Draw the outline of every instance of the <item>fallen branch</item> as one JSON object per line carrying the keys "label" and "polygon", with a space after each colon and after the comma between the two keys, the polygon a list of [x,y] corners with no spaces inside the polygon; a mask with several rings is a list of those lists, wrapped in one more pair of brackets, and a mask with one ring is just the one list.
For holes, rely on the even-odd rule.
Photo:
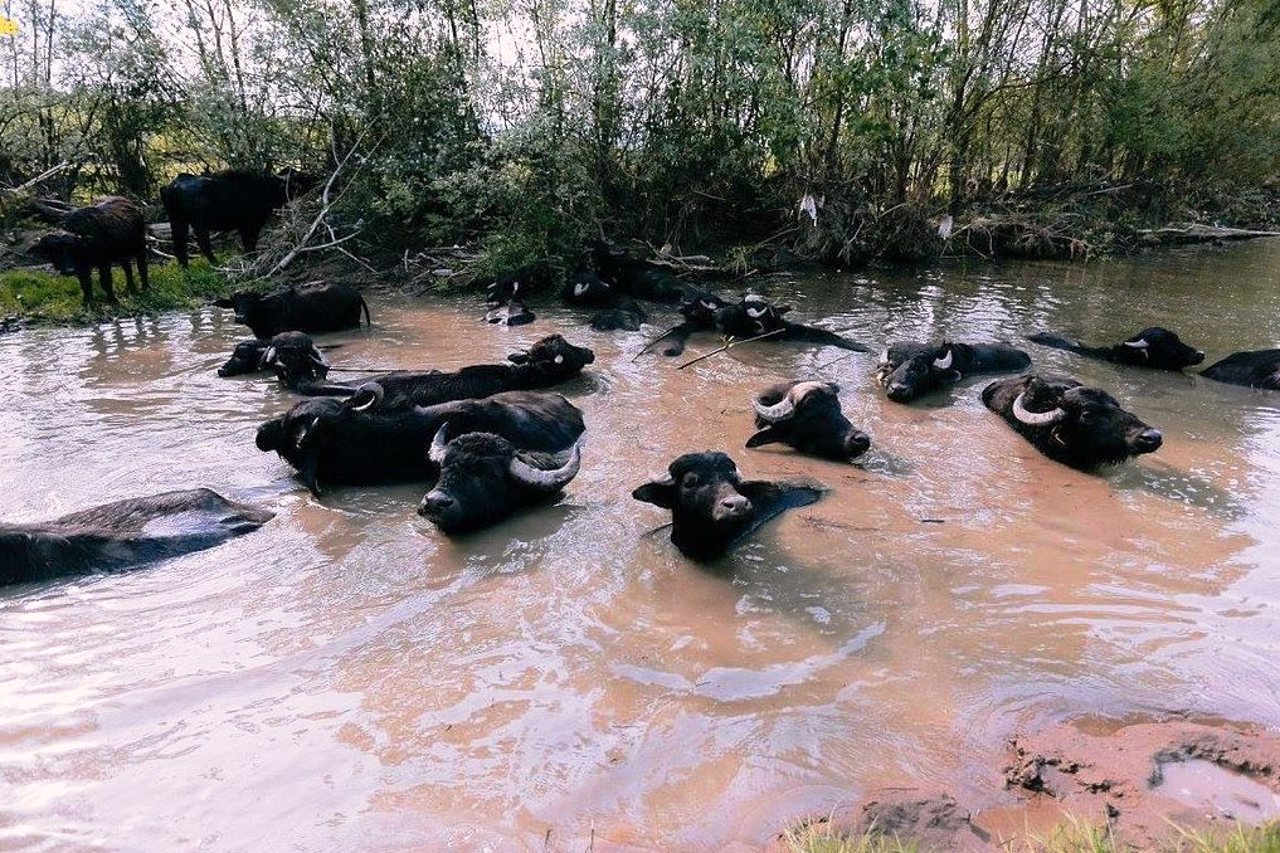
{"label": "fallen branch", "polygon": [[684,363],[678,366],[676,370],[682,370],[687,367],[709,358],[715,355],[728,350],[738,345],[762,340],[784,332],[786,328],[779,328],[751,338],[735,341],[732,337],[721,347]]}
{"label": "fallen branch", "polygon": [[634,363],[639,357],[649,351],[655,345],[682,327],[684,324],[683,322],[668,329],[657,337],[649,341],[629,362]]}
{"label": "fallen branch", "polygon": [[1168,226],[1162,228],[1143,230],[1138,232],[1145,241],[1161,243],[1188,243],[1211,242],[1217,240],[1240,240],[1270,237],[1280,237],[1280,231],[1267,231],[1192,224],[1184,227]]}

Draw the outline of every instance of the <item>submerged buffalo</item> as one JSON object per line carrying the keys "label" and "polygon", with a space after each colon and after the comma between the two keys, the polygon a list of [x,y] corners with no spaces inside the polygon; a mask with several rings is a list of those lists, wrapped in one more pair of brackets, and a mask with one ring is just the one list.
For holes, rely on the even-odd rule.
{"label": "submerged buffalo", "polygon": [[581,272],[574,275],[568,283],[562,288],[561,297],[567,304],[589,308],[607,308],[613,306],[619,297],[618,292],[610,285],[591,272]]}
{"label": "submerged buffalo", "polygon": [[803,381],[775,384],[753,399],[757,431],[746,442],[747,449],[774,443],[786,444],[803,453],[840,461],[852,460],[865,452],[871,445],[870,437],[854,427],[842,412],[838,396],[840,388],[832,382]]}
{"label": "submerged buffalo", "polygon": [[98,571],[117,570],[206,549],[258,528],[275,516],[273,512],[229,501],[211,490],[201,488],[121,501],[70,514],[49,522],[17,525],[0,524],[0,585],[34,582]]}
{"label": "submerged buffalo", "polygon": [[1083,471],[1122,462],[1134,456],[1154,452],[1162,446],[1162,434],[1122,408],[1118,402],[1104,391],[1083,386],[1074,380],[1030,375],[993,382],[982,391],[982,401],[1047,457]]}
{"label": "submerged buffalo", "polygon": [[318,381],[324,379],[329,369],[328,363],[309,335],[298,332],[282,332],[269,340],[253,339],[238,342],[228,360],[218,370],[218,376],[225,378],[255,373],[273,369],[282,377],[288,376],[297,380]]}
{"label": "submerged buffalo", "polygon": [[345,285],[316,282],[266,294],[242,291],[214,301],[215,306],[235,310],[235,322],[248,326],[255,337],[266,339],[282,332],[293,331],[315,333],[339,331],[359,326],[362,309],[366,323],[371,323],[367,303],[357,290]]}
{"label": "submerged buffalo", "polygon": [[877,369],[876,378],[891,401],[906,403],[924,394],[944,388],[973,374],[1018,371],[1031,366],[1031,359],[1026,353],[1008,345],[997,343],[968,344],[945,341],[937,344],[906,342],[891,345],[883,354]]}
{"label": "submerged buffalo", "polygon": [[418,512],[448,534],[483,528],[508,516],[521,508],[547,502],[556,497],[578,472],[581,459],[581,443],[576,441],[569,450],[559,453],[523,450],[505,438],[486,432],[468,432],[448,440],[452,422],[446,422],[436,433],[427,456],[441,470],[436,484],[422,499]]}
{"label": "submerged buffalo", "polygon": [[323,485],[357,485],[430,480],[436,469],[427,456],[430,445],[439,428],[447,422],[454,433],[483,432],[495,434],[524,450],[555,452],[566,450],[578,440],[585,428],[580,410],[555,393],[509,392],[478,400],[464,400],[392,411],[356,412],[334,398],[313,399],[299,403],[282,416],[267,421],[257,428],[256,445],[263,452],[274,451],[297,470],[302,481],[314,494],[320,494]]}
{"label": "submerged buffalo", "polygon": [[216,262],[210,239],[211,231],[234,231],[238,233],[245,252],[254,252],[263,227],[276,209],[314,185],[316,179],[293,172],[275,175],[229,169],[212,175],[199,176],[183,172],[160,191],[161,199],[170,222],[175,253],[180,265],[185,268],[189,262],[188,243],[190,232],[194,231],[199,248],[211,264]]}
{"label": "submerged buffalo", "polygon": [[632,492],[633,498],[671,511],[673,520],[670,538],[677,548],[688,557],[699,560],[713,560],[741,542],[761,526],[786,510],[813,504],[822,496],[824,490],[810,485],[741,480],[736,464],[730,457],[720,451],[684,454],[670,463],[667,477],[640,486]]}
{"label": "submerged buffalo", "polygon": [[1204,353],[1182,342],[1176,333],[1161,327],[1149,327],[1120,343],[1107,347],[1089,347],[1075,340],[1049,333],[1040,333],[1027,337],[1030,341],[1053,348],[1066,350],[1084,356],[1120,364],[1170,371],[1178,371],[1190,366],[1200,364],[1204,359]]}
{"label": "submerged buffalo", "polygon": [[585,366],[594,362],[594,353],[589,349],[572,345],[558,334],[536,341],[528,350],[509,355],[507,364],[472,365],[451,373],[398,371],[367,379],[354,384],[286,382],[293,388],[307,394],[350,397],[349,405],[357,411],[398,409],[416,405],[431,405],[452,400],[480,398],[507,391],[547,388],[562,383],[579,375]]}
{"label": "submerged buffalo", "polygon": [[616,292],[633,298],[668,304],[680,303],[687,290],[671,272],[657,269],[650,263],[632,257],[623,250],[617,248],[602,240],[596,240],[591,247],[591,261],[599,278],[610,285]]}
{"label": "submerged buffalo", "polygon": [[1216,381],[1258,389],[1280,390],[1280,349],[1237,352],[1219,361],[1202,371],[1201,375]]}
{"label": "submerged buffalo", "polygon": [[646,313],[638,302],[629,298],[625,298],[618,301],[615,307],[599,311],[590,318],[589,324],[595,331],[613,331],[617,330],[632,331],[638,331],[648,318]]}
{"label": "submerged buffalo", "polygon": [[114,263],[124,271],[128,293],[136,294],[131,264],[136,261],[143,291],[149,290],[147,258],[146,230],[141,206],[130,200],[120,197],[107,197],[92,205],[73,210],[62,219],[63,230],[42,236],[30,250],[31,254],[49,261],[61,274],[78,277],[85,306],[93,305],[92,272],[97,269],[101,288],[110,302],[117,302],[112,282],[111,268]]}
{"label": "submerged buffalo", "polygon": [[721,309],[729,307],[729,303],[712,293],[699,291],[688,294],[678,308],[683,319],[681,323],[666,332],[660,339],[667,341],[663,354],[667,356],[676,356],[683,353],[689,336],[701,331],[711,331],[716,329],[716,318]]}
{"label": "submerged buffalo", "polygon": [[517,326],[529,324],[536,320],[536,315],[522,302],[514,298],[493,307],[485,313],[484,320],[490,324],[508,326]]}

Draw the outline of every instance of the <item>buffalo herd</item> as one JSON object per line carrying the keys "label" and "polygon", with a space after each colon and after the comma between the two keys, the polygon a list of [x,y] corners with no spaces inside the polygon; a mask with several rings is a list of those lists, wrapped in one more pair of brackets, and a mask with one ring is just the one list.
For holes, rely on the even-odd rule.
{"label": "buffalo herd", "polygon": [[[236,345],[218,376],[271,372],[285,390],[304,397],[283,414],[258,426],[257,449],[277,454],[316,497],[343,485],[432,482],[417,511],[447,536],[484,528],[526,507],[554,501],[580,471],[586,427],[581,410],[551,388],[573,380],[595,361],[594,353],[554,333],[500,363],[473,365],[453,371],[391,371],[345,381],[330,380],[330,360],[310,335],[353,328],[372,321],[361,294],[343,285],[310,284],[266,294],[243,292],[217,301],[255,336]],[[1015,374],[991,382],[981,392],[982,403],[1047,458],[1085,472],[1159,450],[1164,437],[1106,392],[1068,378],[1030,372],[1031,356],[1006,342],[892,342],[879,359],[874,378],[890,402],[905,404],[980,374]],[[205,489],[114,503],[42,524],[0,527],[1,583],[19,583],[95,569],[118,568],[207,547],[266,523],[272,513],[233,503]],[[565,304],[593,312],[585,322],[597,330],[638,330],[649,318],[642,301],[676,309],[680,322],[649,342],[667,356],[679,355],[693,336],[710,332],[734,342],[794,342],[867,353],[867,347],[836,332],[787,319],[792,309],[752,292],[732,302],[598,242],[559,293]],[[816,483],[745,480],[728,454],[708,451],[680,454],[664,476],[634,488],[632,497],[670,512],[672,544],[692,560],[714,560],[781,512],[817,502],[826,490]],[[779,444],[821,459],[849,462],[867,453],[872,439],[843,414],[838,385],[811,376],[763,387],[751,400],[755,429],[745,447]],[[179,259],[186,264],[186,233],[192,229],[203,252],[210,257],[209,230],[236,230],[251,250],[265,220],[292,190],[284,177],[249,181],[242,173],[180,177],[164,191]],[[79,276],[86,302],[91,301],[90,272],[98,268],[110,299],[110,264],[121,264],[132,289],[131,263],[137,264],[144,289],[147,281],[141,210],[125,199],[108,199],[66,217],[65,230],[43,238],[39,250],[62,271]],[[1029,341],[1134,368],[1176,371],[1202,363],[1205,355],[1164,328],[1152,327],[1112,346],[1090,346],[1057,334],[1039,333]],[[1211,380],[1280,391],[1280,349],[1234,353],[1201,372]],[[490,284],[484,321],[511,326],[533,322],[518,276]]]}

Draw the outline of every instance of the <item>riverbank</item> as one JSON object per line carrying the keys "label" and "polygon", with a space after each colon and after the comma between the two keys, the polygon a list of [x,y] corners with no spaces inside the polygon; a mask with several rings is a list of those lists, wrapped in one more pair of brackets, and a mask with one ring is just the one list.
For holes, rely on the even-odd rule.
{"label": "riverbank", "polygon": [[49,270],[23,267],[0,271],[0,321],[6,331],[26,326],[80,326],[130,317],[151,315],[197,307],[234,289],[226,277],[203,261],[195,261],[185,273],[175,262],[149,267],[150,290],[135,297],[127,293],[123,273],[117,268],[113,268],[113,286],[120,301],[114,304],[107,302],[94,275],[95,305],[91,308],[84,307],[79,281],[73,277],[59,275]]}

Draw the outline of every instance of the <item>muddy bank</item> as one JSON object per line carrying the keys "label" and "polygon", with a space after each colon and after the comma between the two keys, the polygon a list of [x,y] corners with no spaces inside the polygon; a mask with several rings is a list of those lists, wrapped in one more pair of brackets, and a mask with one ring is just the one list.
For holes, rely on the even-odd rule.
{"label": "muddy bank", "polygon": [[[1229,831],[1237,822],[1254,826],[1280,819],[1280,734],[1260,726],[1217,719],[1113,719],[1086,717],[1011,736],[1000,767],[1005,791],[988,804],[962,803],[946,790],[904,786],[870,791],[865,799],[803,822],[799,835],[860,837],[871,833],[911,840],[925,850],[1003,850],[1012,839],[1043,837],[1068,820],[1105,828],[1118,845],[1150,850],[1177,840],[1180,829]],[[774,851],[795,851],[795,831],[777,836]]]}

